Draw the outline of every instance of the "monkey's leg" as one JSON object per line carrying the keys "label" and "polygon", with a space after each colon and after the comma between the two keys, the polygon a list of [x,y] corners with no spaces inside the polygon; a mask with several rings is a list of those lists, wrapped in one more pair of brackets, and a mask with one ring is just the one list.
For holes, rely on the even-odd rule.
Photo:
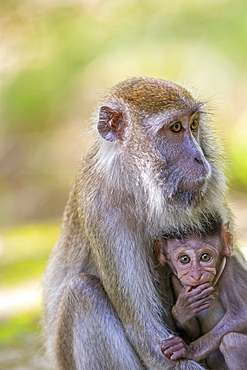
{"label": "monkey's leg", "polygon": [[139,359],[126,337],[121,323],[114,311],[112,306],[99,280],[96,276],[88,274],[81,274],[72,279],[65,290],[60,306],[58,317],[58,330],[56,340],[56,356],[59,370],[138,370],[143,368]]}
{"label": "monkey's leg", "polygon": [[216,351],[208,356],[206,362],[210,370],[228,370],[228,368],[226,365],[224,358],[222,354],[218,349],[217,351]]}
{"label": "monkey's leg", "polygon": [[222,353],[224,357],[226,363],[229,370],[245,370],[247,367],[247,351],[246,353],[247,345],[247,334],[242,334],[234,332],[230,332],[224,336],[220,345],[220,350]]}

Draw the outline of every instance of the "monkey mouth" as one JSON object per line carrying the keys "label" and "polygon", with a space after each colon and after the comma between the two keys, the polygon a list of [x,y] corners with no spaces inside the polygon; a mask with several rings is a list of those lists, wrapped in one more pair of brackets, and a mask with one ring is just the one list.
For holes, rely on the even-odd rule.
{"label": "monkey mouth", "polygon": [[187,207],[187,206],[191,207],[193,205],[195,206],[201,199],[205,193],[207,188],[207,183],[206,178],[199,178],[196,180],[192,180],[184,181],[180,183],[174,195],[174,199],[175,199],[185,206]]}
{"label": "monkey mouth", "polygon": [[199,177],[195,179],[183,179],[179,185],[178,190],[181,191],[186,190],[197,191],[201,190],[202,191],[206,185],[207,179],[207,177]]}
{"label": "monkey mouth", "polygon": [[191,284],[187,284],[190,288],[190,290],[194,290],[199,287],[199,286],[203,284],[203,283],[195,285]]}
{"label": "monkey mouth", "polygon": [[190,286],[192,290],[197,288],[202,285],[207,283],[211,285],[211,281],[208,279],[203,279],[201,280],[199,281],[201,282],[195,281],[194,283],[192,282],[187,282],[186,286],[187,285]]}
{"label": "monkey mouth", "polygon": [[205,175],[197,176],[199,177],[193,176],[183,177],[179,175],[177,171],[173,171],[173,173],[168,173],[164,183],[165,184],[164,188],[168,203],[172,203],[174,206],[174,201],[183,207],[188,208],[186,207],[196,206],[206,192],[209,178],[209,174]]}
{"label": "monkey mouth", "polygon": [[204,283],[200,283],[202,284],[192,285],[191,286],[192,289],[195,289]]}
{"label": "monkey mouth", "polygon": [[190,285],[190,289],[191,291],[197,289],[195,288],[199,287],[199,285],[195,285],[194,287],[194,285]]}

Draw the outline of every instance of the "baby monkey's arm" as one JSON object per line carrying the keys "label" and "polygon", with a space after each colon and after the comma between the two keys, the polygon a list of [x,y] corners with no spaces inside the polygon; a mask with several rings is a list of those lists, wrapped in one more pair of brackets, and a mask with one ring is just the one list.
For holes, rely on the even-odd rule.
{"label": "baby monkey's arm", "polygon": [[[212,294],[215,289],[207,283],[194,287],[187,286],[183,288],[176,287],[175,276],[173,280],[173,285],[176,296],[178,293],[176,304],[173,306],[172,313],[174,318],[179,328],[182,328],[193,340],[197,338],[201,335],[200,331],[200,327],[198,321],[196,317],[200,312],[210,307],[211,302],[213,298]],[[180,290],[179,294],[178,290]]]}

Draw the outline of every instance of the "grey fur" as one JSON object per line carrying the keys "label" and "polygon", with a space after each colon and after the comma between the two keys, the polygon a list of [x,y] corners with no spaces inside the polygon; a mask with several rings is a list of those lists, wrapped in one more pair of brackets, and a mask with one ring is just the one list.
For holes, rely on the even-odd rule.
{"label": "grey fur", "polygon": [[[44,278],[44,319],[48,350],[57,370],[113,370],[142,369],[159,370],[163,369],[196,370],[203,367],[191,361],[172,362],[164,357],[160,349],[161,342],[173,329],[172,319],[162,304],[154,283],[152,255],[154,243],[164,231],[185,229],[190,226],[197,228],[219,213],[224,221],[229,219],[229,212],[226,203],[226,186],[221,161],[221,151],[206,119],[202,119],[198,148],[203,153],[208,173],[206,183],[197,194],[187,191],[179,193],[178,189],[182,182],[181,171],[176,170],[167,178],[166,156],[156,150],[159,145],[155,140],[157,130],[163,122],[177,114],[184,114],[204,110],[203,104],[195,100],[184,88],[170,82],[146,78],[136,78],[124,82],[114,87],[101,104],[121,113],[125,126],[123,140],[111,139],[110,133],[106,140],[97,133],[98,114],[95,115],[95,142],[81,163],[64,214],[61,235],[52,253]],[[169,157],[169,143],[165,152]],[[162,321],[165,313],[166,324]]]}

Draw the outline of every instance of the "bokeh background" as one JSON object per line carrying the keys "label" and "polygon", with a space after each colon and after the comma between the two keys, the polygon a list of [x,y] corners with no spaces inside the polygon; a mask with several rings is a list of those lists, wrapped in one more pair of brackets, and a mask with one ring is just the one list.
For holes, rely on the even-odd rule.
{"label": "bokeh background", "polygon": [[43,355],[40,325],[41,299],[41,277],[51,249],[58,236],[61,217],[80,157],[84,154],[91,142],[89,119],[95,105],[105,91],[117,82],[132,76],[152,76],[179,82],[192,89],[201,99],[208,100],[213,119],[224,143],[229,162],[227,170],[230,189],[229,199],[235,216],[238,243],[246,255],[247,225],[247,4],[245,0],[43,0],[0,0],[1,34],[1,64],[0,185],[0,367],[4,369],[29,370],[50,369]]}

